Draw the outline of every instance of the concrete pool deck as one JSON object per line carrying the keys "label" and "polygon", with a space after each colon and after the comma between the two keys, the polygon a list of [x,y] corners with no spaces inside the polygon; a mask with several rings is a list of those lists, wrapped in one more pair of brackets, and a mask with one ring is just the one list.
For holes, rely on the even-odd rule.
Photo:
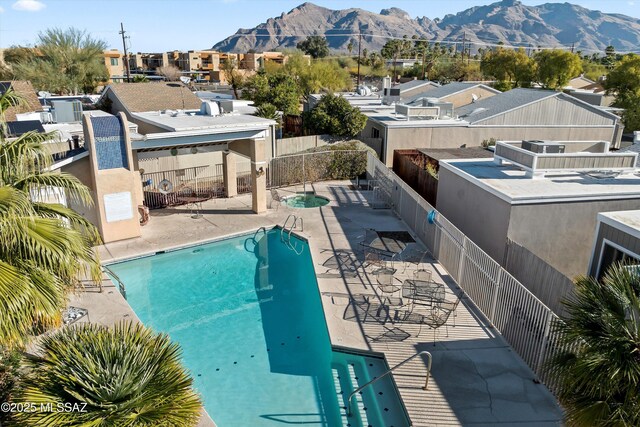
{"label": "concrete pool deck", "polygon": [[[444,327],[438,329],[435,347],[433,343],[433,331],[424,325],[418,337],[419,325],[396,320],[395,313],[404,309],[398,305],[400,294],[381,293],[370,270],[340,271],[332,261],[337,253],[354,254],[363,259],[360,244],[367,228],[392,231],[408,230],[405,224],[388,209],[372,209],[366,200],[372,194],[354,190],[348,182],[325,182],[312,185],[317,193],[332,200],[323,208],[295,209],[282,206],[259,215],[252,214],[250,195],[203,202],[202,218],[192,219],[189,209],[178,207],[151,211],[151,221],[142,230],[142,237],[104,245],[98,248],[102,263],[106,263],[250,231],[258,228],[282,225],[289,214],[294,213],[304,219],[304,231],[297,233],[308,238],[332,345],[384,353],[389,365],[393,366],[410,356],[424,350],[433,354],[432,373],[428,390],[422,390],[426,373],[426,362],[418,357],[395,371],[393,376],[414,426],[463,425],[562,425],[562,412],[553,396],[519,357],[468,300],[463,299],[456,312],[455,328],[452,317],[448,323],[448,337]],[[70,305],[88,308],[91,322],[110,324],[122,319],[137,317],[113,285],[106,282],[102,294],[91,289],[74,296]],[[444,269],[432,259],[426,259],[420,267],[432,269],[435,280],[444,284],[450,299],[457,288]],[[416,266],[396,263],[398,284],[405,278],[410,278]],[[412,244],[414,250],[421,251],[420,244]],[[213,425],[207,419],[201,425]],[[300,186],[289,191],[303,191]],[[284,196],[287,190],[279,190]]]}

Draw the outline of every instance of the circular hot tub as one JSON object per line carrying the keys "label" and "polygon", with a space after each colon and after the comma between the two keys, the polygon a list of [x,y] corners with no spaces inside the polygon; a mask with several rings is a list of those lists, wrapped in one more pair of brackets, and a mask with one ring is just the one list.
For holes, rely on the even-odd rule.
{"label": "circular hot tub", "polygon": [[329,199],[321,196],[318,196],[312,193],[300,193],[293,196],[286,197],[284,200],[284,204],[290,207],[295,208],[313,208],[325,206],[329,203]]}

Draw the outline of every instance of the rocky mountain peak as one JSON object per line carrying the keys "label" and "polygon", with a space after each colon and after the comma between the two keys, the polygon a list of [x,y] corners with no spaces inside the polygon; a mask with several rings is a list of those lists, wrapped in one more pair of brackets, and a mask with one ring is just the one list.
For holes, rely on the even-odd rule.
{"label": "rocky mountain peak", "polygon": [[360,9],[333,10],[307,2],[278,17],[272,18],[252,29],[243,29],[214,45],[214,49],[231,52],[245,52],[251,49],[262,51],[295,47],[298,42],[313,34],[341,34],[327,39],[332,50],[346,52],[349,44],[357,43],[357,34],[361,32],[377,37],[363,37],[363,48],[379,50],[388,39],[415,36],[435,42],[465,39],[471,41],[473,49],[490,46],[502,41],[505,45],[528,46],[571,46],[586,53],[603,51],[609,45],[613,45],[617,51],[637,51],[640,44],[640,20],[619,14],[608,14],[567,3],[548,3],[537,6],[527,6],[516,0],[502,0],[482,6],[475,6],[455,14],[432,20],[426,17],[413,19],[406,11],[393,7],[383,9],[379,14]]}

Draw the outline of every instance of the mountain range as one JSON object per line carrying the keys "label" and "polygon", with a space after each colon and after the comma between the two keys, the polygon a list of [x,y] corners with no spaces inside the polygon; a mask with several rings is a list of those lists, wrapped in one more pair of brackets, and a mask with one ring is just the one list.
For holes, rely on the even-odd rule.
{"label": "mountain range", "polygon": [[452,43],[466,41],[472,43],[473,49],[495,45],[501,42],[507,45],[529,47],[572,47],[585,53],[602,52],[610,44],[618,51],[637,51],[640,44],[640,20],[625,15],[604,13],[568,3],[548,3],[536,6],[527,6],[516,0],[504,0],[489,5],[473,7],[453,15],[449,14],[442,18],[412,17],[406,12],[397,8],[383,9],[379,14],[356,8],[333,10],[308,2],[250,29],[240,29],[233,35],[215,44],[212,49],[228,52],[264,51],[295,47],[298,42],[313,34],[324,35],[333,51],[346,52],[350,41],[357,51],[358,33],[362,34],[362,47],[371,50],[379,50],[389,38],[417,36],[434,42]]}

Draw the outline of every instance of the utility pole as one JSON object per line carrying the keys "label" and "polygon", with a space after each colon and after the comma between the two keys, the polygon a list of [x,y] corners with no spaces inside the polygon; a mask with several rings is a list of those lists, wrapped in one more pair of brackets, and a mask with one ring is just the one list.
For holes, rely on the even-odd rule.
{"label": "utility pole", "polygon": [[425,67],[426,63],[426,44],[423,44],[422,61],[422,80],[426,80],[426,75],[425,71],[426,71]]}
{"label": "utility pole", "polygon": [[571,46],[571,53],[574,53],[575,43],[574,41]]}
{"label": "utility pole", "polygon": [[130,67],[129,60],[126,43],[126,36],[125,38],[126,31],[124,30],[123,23],[121,23],[121,31],[118,33],[122,35],[125,62],[125,66],[127,81],[129,83],[131,82],[130,75]]}
{"label": "utility pole", "polygon": [[361,77],[360,79],[360,74],[361,54],[361,47],[362,35],[360,31],[359,30],[358,43],[358,49],[357,78],[357,84],[356,91],[360,85]]}
{"label": "utility pole", "polygon": [[464,31],[463,34],[462,47],[461,58],[464,63],[465,52],[466,46],[466,31]]}

